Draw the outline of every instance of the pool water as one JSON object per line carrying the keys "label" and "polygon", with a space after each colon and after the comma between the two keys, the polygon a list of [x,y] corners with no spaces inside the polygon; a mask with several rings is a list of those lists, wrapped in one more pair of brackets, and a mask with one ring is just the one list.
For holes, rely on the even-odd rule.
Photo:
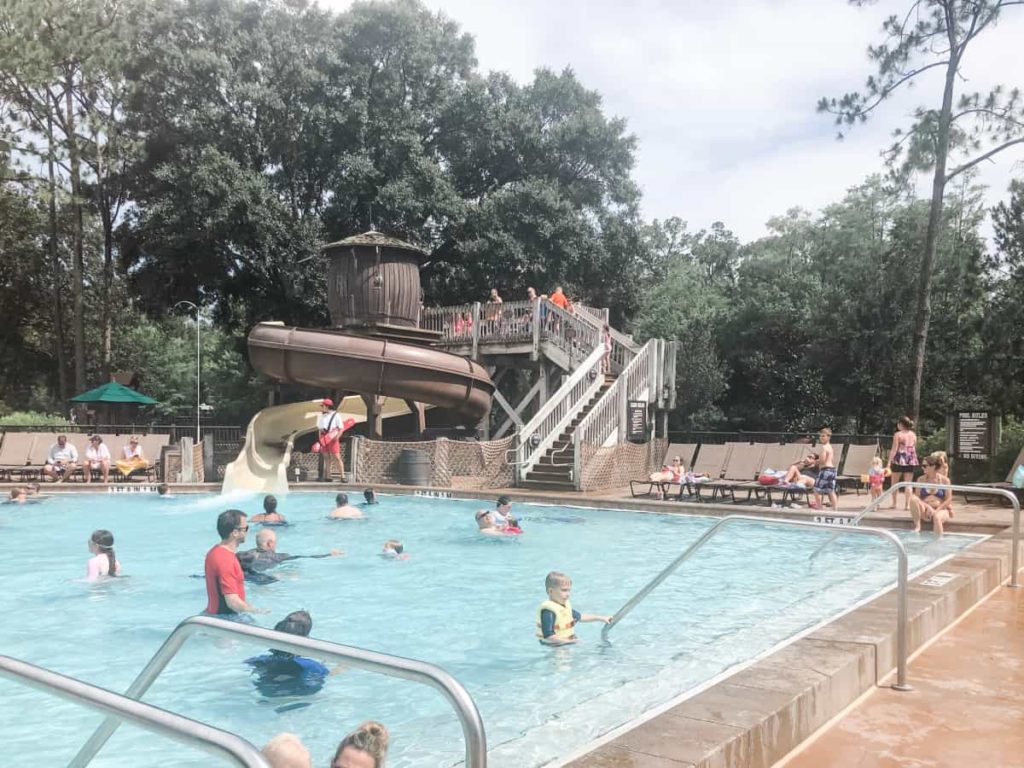
{"label": "pool water", "polygon": [[[277,568],[278,583],[246,586],[250,603],[271,610],[256,621],[269,628],[291,610],[308,609],[314,619],[313,637],[429,661],[451,672],[467,687],[482,712],[493,766],[515,768],[546,764],[863,600],[896,580],[892,547],[869,537],[842,537],[811,568],[807,555],[829,534],[742,524],[723,531],[616,627],[607,646],[600,641],[600,624],[580,624],[576,647],[550,649],[536,642],[534,625],[547,571],[558,569],[573,577],[572,605],[585,613],[612,613],[714,521],[706,518],[515,504],[525,535],[498,539],[476,535],[473,514],[484,502],[383,495],[364,520],[328,521],[334,494],[298,493],[282,498],[279,508],[293,524],[278,530],[278,551],[304,555],[344,548],[345,557],[290,561]],[[205,608],[205,583],[199,578],[205,553],[216,541],[215,516],[230,505],[255,514],[261,503],[255,496],[228,501],[211,495],[162,499],[152,495],[57,495],[36,505],[0,505],[3,539],[0,652],[122,692],[179,621]],[[261,698],[243,661],[264,651],[246,641],[194,636],[151,688],[144,700],[241,735],[259,746],[281,730],[299,733],[312,751],[315,766],[325,766],[341,736],[364,719],[379,719],[392,730],[391,768],[424,768],[457,764],[464,751],[457,717],[439,694],[423,686],[352,669],[333,675],[305,708]],[[102,716],[0,679],[0,733],[7,767],[67,764]],[[122,726],[94,761],[93,766],[207,766],[214,758],[131,726]],[[125,577],[92,584],[84,581],[88,537],[95,528],[112,530]],[[969,546],[979,537],[901,533],[916,570]],[[378,555],[386,538],[403,540],[409,560],[386,560]],[[258,525],[251,526],[246,547],[253,546]]]}

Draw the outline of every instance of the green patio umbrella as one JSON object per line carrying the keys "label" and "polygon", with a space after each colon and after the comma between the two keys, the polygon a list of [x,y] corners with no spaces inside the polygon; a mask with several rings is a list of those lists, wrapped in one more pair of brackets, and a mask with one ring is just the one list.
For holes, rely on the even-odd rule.
{"label": "green patio umbrella", "polygon": [[71,402],[88,403],[105,403],[112,404],[119,403],[143,405],[152,405],[158,403],[154,399],[135,390],[116,382],[110,382],[70,398]]}

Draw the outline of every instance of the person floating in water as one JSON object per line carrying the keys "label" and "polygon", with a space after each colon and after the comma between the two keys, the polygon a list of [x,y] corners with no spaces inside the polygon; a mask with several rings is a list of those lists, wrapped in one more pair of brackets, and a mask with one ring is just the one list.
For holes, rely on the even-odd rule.
{"label": "person floating in water", "polygon": [[208,600],[205,611],[206,615],[233,616],[238,614],[264,612],[256,609],[246,601],[243,571],[236,555],[239,545],[245,542],[248,526],[245,514],[238,509],[229,509],[219,515],[217,521],[217,531],[222,540],[210,549],[206,555],[204,571]]}
{"label": "person floating in water", "polygon": [[363,517],[362,513],[357,507],[353,506],[349,503],[349,499],[347,493],[338,493],[336,496],[336,507],[328,516],[332,519],[358,519]]}
{"label": "person floating in water", "polygon": [[253,516],[249,518],[250,522],[255,523],[261,523],[265,525],[286,525],[287,521],[285,517],[277,511],[277,500],[275,496],[271,495],[266,495],[263,501],[263,506],[264,512]]}
{"label": "person floating in water", "polygon": [[28,489],[20,486],[10,489],[9,498],[5,503],[14,504],[25,504],[28,500]]}
{"label": "person floating in water", "polygon": [[121,569],[114,552],[114,537],[110,531],[102,529],[93,532],[88,543],[88,547],[93,556],[87,563],[87,579],[91,581],[104,577],[114,577],[120,575]]}
{"label": "person floating in water", "polygon": [[611,620],[610,616],[583,614],[573,609],[570,600],[572,583],[568,575],[552,570],[546,577],[545,584],[548,597],[538,608],[536,626],[537,636],[542,644],[556,646],[576,643],[577,639],[574,628],[578,622],[602,622],[607,623]]}
{"label": "person floating in water", "polygon": [[[246,659],[244,663],[250,666],[255,677],[254,684],[261,694],[269,699],[291,696],[309,696],[321,690],[331,670],[319,661],[272,648],[267,654]],[[306,637],[310,634],[313,622],[309,613],[303,609],[289,614],[275,625],[275,631]]]}
{"label": "person floating in water", "polygon": [[317,559],[322,558],[340,556],[344,554],[343,550],[332,549],[329,553],[310,555],[294,555],[277,551],[277,533],[271,529],[262,529],[256,535],[256,548],[237,552],[237,559],[242,568],[246,580],[261,583],[276,581],[273,577],[263,573],[285,561],[303,558]]}
{"label": "person floating in water", "polygon": [[389,539],[383,544],[382,556],[386,558],[395,559],[408,559],[409,555],[404,552],[404,546],[402,542],[395,539]]}
{"label": "person floating in water", "polygon": [[363,491],[364,501],[364,505],[373,505],[378,503],[376,497],[376,493],[371,487]]}

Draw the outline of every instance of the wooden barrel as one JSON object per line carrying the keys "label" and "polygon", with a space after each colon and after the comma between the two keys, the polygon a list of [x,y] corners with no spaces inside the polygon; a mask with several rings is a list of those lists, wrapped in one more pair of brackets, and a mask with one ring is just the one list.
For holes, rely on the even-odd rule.
{"label": "wooden barrel", "polygon": [[399,456],[398,467],[399,482],[404,485],[423,486],[430,486],[431,468],[429,456],[425,452],[415,449],[403,449]]}
{"label": "wooden barrel", "polygon": [[328,303],[333,325],[338,328],[372,328],[378,325],[418,328],[422,296],[419,272],[420,263],[425,254],[413,245],[375,232],[368,232],[324,246],[323,251],[330,261],[328,272]]}

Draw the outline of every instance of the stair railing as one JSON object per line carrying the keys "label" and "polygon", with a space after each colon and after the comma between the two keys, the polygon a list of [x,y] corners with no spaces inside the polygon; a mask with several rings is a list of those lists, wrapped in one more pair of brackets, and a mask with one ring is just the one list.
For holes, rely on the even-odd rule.
{"label": "stair railing", "polygon": [[632,359],[612,385],[575,429],[573,436],[573,478],[577,490],[581,489],[583,471],[593,452],[602,447],[618,433],[615,442],[625,442],[627,400],[643,399],[648,403],[657,399],[660,384],[659,379],[660,367],[659,340],[653,339],[648,341]]}
{"label": "stair railing", "polygon": [[85,682],[9,656],[0,656],[0,676],[85,707],[103,712],[118,722],[127,721],[146,730],[163,735],[188,746],[196,747],[214,756],[230,760],[236,764],[248,768],[270,768],[270,764],[254,745],[237,735]]}
{"label": "stair railing", "polygon": [[600,388],[603,382],[601,371],[604,354],[604,347],[596,346],[590,353],[531,419],[519,429],[514,463],[517,467],[521,481],[528,473]]}
{"label": "stair railing", "polygon": [[[428,685],[441,693],[456,712],[462,727],[465,743],[465,768],[485,768],[487,759],[485,734],[482,719],[471,696],[458,680],[440,668],[428,663],[312,638],[300,636],[204,615],[184,619],[171,633],[126,691],[125,697],[136,700],[142,697],[191,635],[202,632],[257,641],[273,648],[297,654],[307,653],[361,669]],[[85,768],[121,723],[117,717],[107,717],[69,764],[68,768]]]}

